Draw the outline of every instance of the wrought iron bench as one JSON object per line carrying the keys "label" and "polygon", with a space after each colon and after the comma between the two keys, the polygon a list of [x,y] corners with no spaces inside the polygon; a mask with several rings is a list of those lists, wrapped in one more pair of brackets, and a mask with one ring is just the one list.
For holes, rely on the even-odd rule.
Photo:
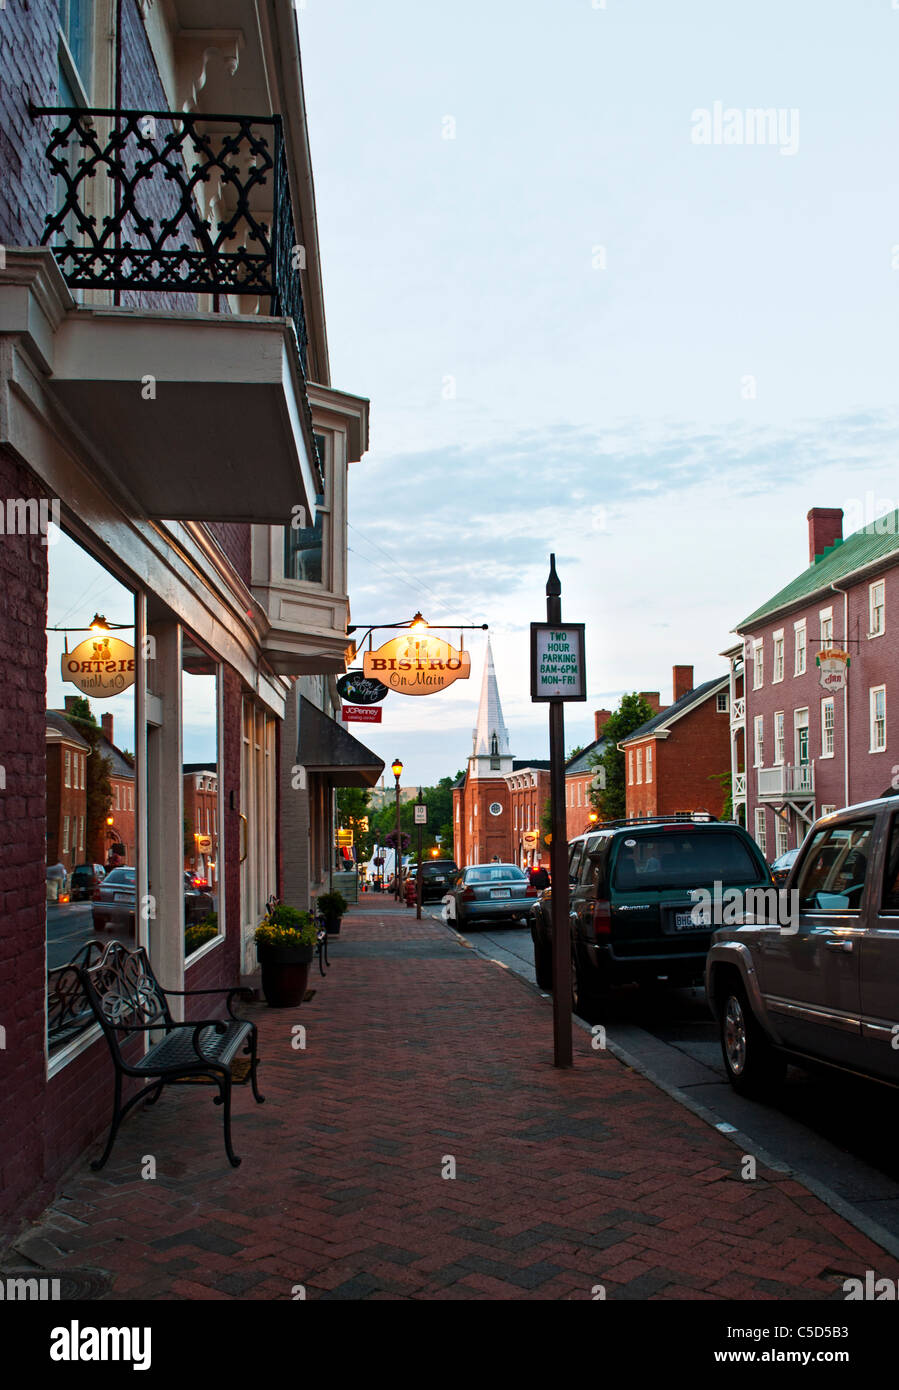
{"label": "wrought iron bench", "polygon": [[103,954],[103,944],[92,939],[79,949],[70,962],[47,971],[48,1046],[51,1051],[59,1049],[95,1025],[94,1011],[85,998],[83,986],[78,974],[78,968],[93,965]]}
{"label": "wrought iron bench", "polygon": [[[231,1088],[250,1080],[256,1102],[264,1102],[257,1085],[257,1029],[254,1023],[239,1018],[230,1009],[234,997],[252,998],[251,992],[240,988],[180,991],[163,989],[156,978],[144,948],[130,949],[116,941],[110,943],[97,963],[75,966],[85,997],[106,1036],[115,1069],[113,1116],[105,1151],[91,1166],[95,1171],[105,1166],[123,1118],[139,1101],[154,1105],[166,1085],[189,1082],[195,1077],[209,1077],[219,1088],[213,1102],[222,1104],[225,1148],[229,1161],[236,1168],[242,1160],[234,1155],[231,1140]],[[225,995],[229,1019],[206,1019],[181,1024],[171,1018],[167,996],[194,997],[202,995]],[[159,1031],[163,1033],[137,1061],[126,1061],[121,1049],[131,1036]],[[234,1084],[231,1067],[241,1047],[250,1058],[249,1076]],[[125,1075],[149,1081],[122,1106],[122,1081]]]}

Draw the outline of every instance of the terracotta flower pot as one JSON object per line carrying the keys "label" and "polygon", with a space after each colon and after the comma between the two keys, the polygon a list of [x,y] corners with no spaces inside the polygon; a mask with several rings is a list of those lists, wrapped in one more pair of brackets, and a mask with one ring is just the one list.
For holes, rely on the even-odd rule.
{"label": "terracotta flower pot", "polygon": [[269,1006],[278,1008],[295,1007],[302,1002],[307,988],[309,968],[314,956],[314,946],[272,945],[260,943],[257,947],[257,958],[262,970],[262,987],[264,996]]}

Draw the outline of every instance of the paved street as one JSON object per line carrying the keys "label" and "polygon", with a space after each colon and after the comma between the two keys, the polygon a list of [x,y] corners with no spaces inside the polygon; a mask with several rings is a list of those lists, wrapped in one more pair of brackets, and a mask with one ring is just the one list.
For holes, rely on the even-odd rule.
{"label": "paved street", "polygon": [[[241,1089],[235,1104],[234,1138],[244,1165],[232,1171],[223,1154],[220,1113],[206,1087],[180,1087],[126,1123],[106,1171],[93,1175],[82,1158],[71,1169],[41,1221],[16,1243],[14,1258],[63,1271],[100,1270],[109,1278],[109,1297],[134,1299],[233,1298],[291,1300],[300,1286],[309,1299],[593,1299],[601,1285],[609,1299],[842,1299],[842,1281],[869,1270],[896,1279],[899,1263],[790,1177],[759,1164],[754,1180],[744,1180],[741,1148],[577,1029],[573,1071],[552,1069],[550,1004],[508,970],[486,961],[435,920],[366,901],[344,919],[344,931],[331,945],[331,974],[310,977],[316,995],[296,1011],[250,1006],[260,1028],[262,1107]],[[140,1176],[149,1155],[156,1159],[156,1178]],[[295,1047],[297,1022],[306,1027],[305,1048]]]}
{"label": "paved street", "polygon": [[[899,1159],[893,1139],[893,1125],[884,1121],[894,1105],[893,1094],[876,1084],[830,1072],[810,1073],[791,1067],[785,1087],[765,1104],[738,1097],[726,1079],[716,1025],[706,1003],[703,988],[621,991],[616,996],[608,1022],[609,1038],[664,1082],[683,1091],[714,1111],[723,1122],[732,1124],[779,1160],[822,1183],[899,1238]],[[529,929],[490,928],[470,931],[467,938],[481,955],[498,961],[533,984],[533,948]]]}

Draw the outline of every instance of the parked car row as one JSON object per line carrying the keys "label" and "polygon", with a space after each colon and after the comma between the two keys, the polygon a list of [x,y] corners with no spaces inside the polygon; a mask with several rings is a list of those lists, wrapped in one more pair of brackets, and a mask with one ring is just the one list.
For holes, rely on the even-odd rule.
{"label": "parked car row", "polygon": [[[134,867],[122,866],[110,871],[93,892],[92,913],[93,929],[98,930],[117,930],[133,935],[135,926],[136,890],[136,871]],[[210,893],[193,886],[193,875],[184,871],[184,887],[185,923],[189,925],[201,920],[214,910],[214,900]]]}

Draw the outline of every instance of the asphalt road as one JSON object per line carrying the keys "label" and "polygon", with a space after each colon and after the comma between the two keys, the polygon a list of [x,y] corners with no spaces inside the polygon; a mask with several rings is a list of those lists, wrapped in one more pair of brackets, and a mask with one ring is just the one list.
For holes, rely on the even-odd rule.
{"label": "asphalt road", "polygon": [[[619,1045],[660,1080],[694,1098],[784,1164],[820,1182],[899,1238],[899,1148],[895,1140],[899,1096],[892,1089],[824,1070],[814,1074],[790,1067],[785,1086],[765,1104],[737,1096],[727,1081],[720,1053],[717,1028],[706,1003],[703,989],[620,990],[605,1021],[609,1040]],[[478,952],[535,984],[532,943],[528,929],[491,927],[464,933]],[[440,907],[424,909],[440,920]]]}
{"label": "asphalt road", "polygon": [[94,936],[90,900],[63,904],[47,903],[47,969],[53,969],[70,961],[77,950]]}

